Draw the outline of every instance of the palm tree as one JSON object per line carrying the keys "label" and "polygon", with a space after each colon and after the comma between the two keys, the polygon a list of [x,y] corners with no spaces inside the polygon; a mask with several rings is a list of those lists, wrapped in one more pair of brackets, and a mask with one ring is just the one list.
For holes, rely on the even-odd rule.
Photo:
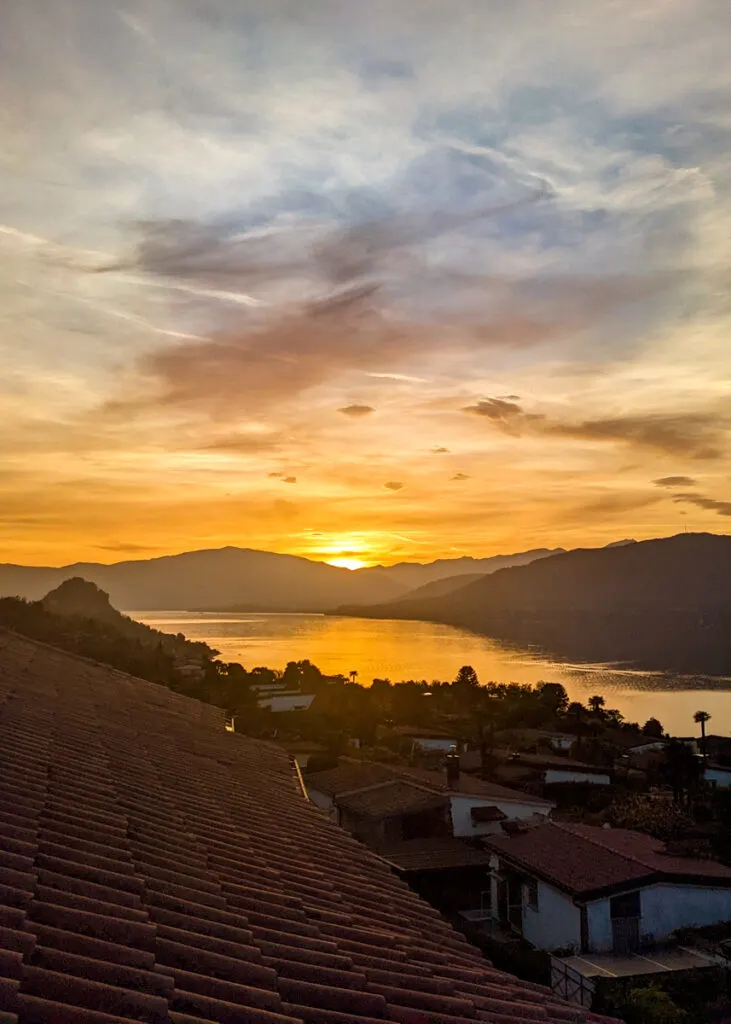
{"label": "palm tree", "polygon": [[702,755],[705,760],[706,756],[706,724],[711,718],[710,713],[699,709],[694,715],[694,721],[700,724],[701,728],[701,745]]}
{"label": "palm tree", "polygon": [[596,695],[589,698],[588,705],[594,715],[598,717],[603,717],[603,709],[606,702],[603,696]]}

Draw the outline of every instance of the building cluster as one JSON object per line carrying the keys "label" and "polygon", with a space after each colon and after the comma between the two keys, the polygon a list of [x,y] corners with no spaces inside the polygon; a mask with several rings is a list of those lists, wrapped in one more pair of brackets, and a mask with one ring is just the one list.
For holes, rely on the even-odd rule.
{"label": "building cluster", "polygon": [[[607,1024],[611,1019],[592,1010],[600,980],[722,971],[720,957],[677,941],[678,931],[731,921],[731,869],[718,861],[678,854],[644,833],[560,821],[550,787],[566,783],[605,788],[615,773],[566,756],[565,739],[557,734],[550,753],[519,752],[502,763],[523,785],[484,779],[474,755],[448,736],[412,735],[413,746],[426,754],[422,765],[368,762],[354,752],[328,768],[302,773],[297,753],[241,735],[222,710],[33,641],[0,632],[0,1024],[376,1024],[527,1024]],[[488,954],[517,945],[545,958],[546,976],[541,983],[494,966]]]}

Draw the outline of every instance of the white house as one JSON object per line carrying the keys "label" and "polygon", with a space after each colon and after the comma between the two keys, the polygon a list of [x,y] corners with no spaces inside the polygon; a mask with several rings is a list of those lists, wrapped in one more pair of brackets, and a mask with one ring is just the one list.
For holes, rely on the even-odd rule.
{"label": "white house", "polygon": [[252,684],[252,689],[257,693],[257,703],[260,708],[268,708],[274,712],[282,712],[300,709],[308,709],[312,703],[315,695],[311,694],[305,694],[297,690],[290,689],[282,682],[275,681],[271,683],[258,683]]}
{"label": "white house", "polygon": [[611,775],[609,769],[591,765],[565,757],[539,754],[528,754],[520,753],[510,755],[509,762],[524,768],[533,770],[540,773],[543,784],[565,783],[574,782],[607,785],[611,784]]}
{"label": "white house", "polygon": [[268,708],[273,712],[282,712],[301,709],[304,710],[308,709],[314,700],[314,695],[295,692],[281,692],[283,693],[273,694],[259,698],[257,702],[259,707]]}
{"label": "white house", "polygon": [[414,734],[407,737],[412,740],[413,746],[424,751],[432,751],[441,752],[446,754],[455,749],[459,749],[460,745],[459,740],[453,737],[447,737],[436,735]]}
{"label": "white house", "polygon": [[704,767],[703,775],[706,782],[718,788],[728,788],[731,784],[731,767],[724,766],[712,763],[707,763]]}
{"label": "white house", "polygon": [[380,786],[387,786],[397,779],[407,781],[425,790],[448,799],[452,835],[459,837],[475,837],[502,833],[501,822],[507,819],[531,821],[546,819],[555,804],[551,801],[500,785],[455,772],[448,776],[442,772],[350,760],[343,758],[337,768],[312,774],[307,777],[308,792],[312,801],[337,820],[340,801],[347,803],[352,794],[367,789],[371,791]]}
{"label": "white house", "polygon": [[548,950],[570,950],[580,953],[612,952],[627,955],[655,942],[669,939],[677,929],[731,921],[731,868],[716,862],[666,854],[663,843],[639,832],[574,824],[551,822],[508,837],[492,837],[484,842],[491,855],[491,911],[494,917],[522,934],[536,948]]}

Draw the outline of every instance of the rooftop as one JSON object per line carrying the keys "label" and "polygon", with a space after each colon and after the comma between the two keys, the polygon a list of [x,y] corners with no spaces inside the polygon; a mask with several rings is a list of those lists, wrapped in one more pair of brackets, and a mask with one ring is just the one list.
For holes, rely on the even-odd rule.
{"label": "rooftop", "polygon": [[507,751],[498,752],[511,763],[539,768],[548,768],[569,770],[600,774],[607,774],[611,769],[595,765],[588,764],[575,759],[558,755],[542,754],[535,754]]}
{"label": "rooftop", "polygon": [[446,772],[403,766],[389,765],[343,758],[336,768],[308,775],[307,783],[310,788],[338,798],[349,792],[369,786],[392,781],[396,778],[406,779],[441,793],[453,795],[468,795],[496,800],[552,807],[552,802],[498,784],[461,773],[455,785],[447,786]]}
{"label": "rooftop", "polygon": [[562,1005],[548,990],[496,970],[380,860],[303,799],[285,751],[224,730],[224,713],[161,687],[11,634],[0,635],[0,1018],[4,1024],[363,1024],[381,1021],[396,1024],[470,1024],[475,1021],[601,1022],[603,1018]]}
{"label": "rooftop", "polygon": [[446,796],[404,779],[393,779],[344,794],[338,798],[339,807],[353,813],[374,819],[425,811],[447,806]]}
{"label": "rooftop", "polygon": [[671,881],[695,881],[718,885],[731,886],[731,868],[715,861],[668,855],[662,842],[642,833],[621,829],[607,829],[587,825],[552,822],[509,837],[487,837],[484,842],[487,847],[505,857],[508,861],[574,895],[585,896],[607,890],[620,890],[628,885],[662,880]]}
{"label": "rooftop", "polygon": [[414,839],[393,843],[379,849],[379,855],[399,869],[406,872],[411,871],[442,870],[469,867],[488,867],[490,858],[489,853],[472,845],[468,842],[449,836]]}

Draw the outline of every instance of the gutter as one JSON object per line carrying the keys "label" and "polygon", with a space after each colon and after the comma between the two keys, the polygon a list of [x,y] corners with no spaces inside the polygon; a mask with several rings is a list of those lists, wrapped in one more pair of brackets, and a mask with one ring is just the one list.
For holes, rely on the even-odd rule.
{"label": "gutter", "polygon": [[311,802],[302,774],[299,764],[294,756],[290,756],[290,766],[294,773],[297,784],[304,798],[307,802]]}

